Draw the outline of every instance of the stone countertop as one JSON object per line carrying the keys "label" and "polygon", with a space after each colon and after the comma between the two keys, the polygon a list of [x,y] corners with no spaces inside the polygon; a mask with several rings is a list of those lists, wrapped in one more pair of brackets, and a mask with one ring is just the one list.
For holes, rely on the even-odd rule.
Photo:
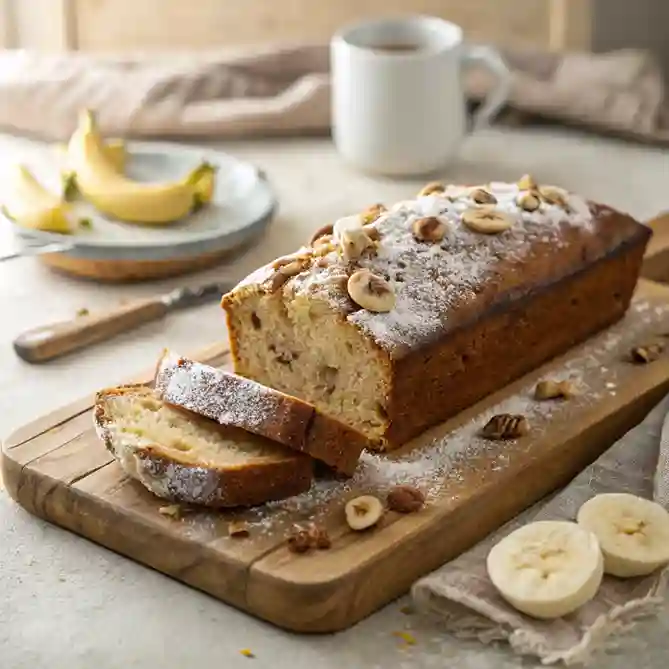
{"label": "stone countertop", "polygon": [[[401,613],[398,601],[348,631],[328,636],[299,636],[281,631],[160,574],[30,516],[10,500],[0,485],[0,669],[135,669],[222,669],[252,666],[299,669],[385,668],[514,667],[521,661],[504,649],[453,639],[425,621]],[[13,354],[11,342],[23,329],[72,317],[80,308],[103,309],[122,300],[148,296],[187,282],[194,284],[228,275],[235,280],[257,265],[294,248],[321,224],[379,201],[389,203],[413,195],[423,181],[399,181],[361,175],[343,164],[328,141],[323,139],[225,143],[221,147],[266,169],[280,199],[279,215],[256,248],[233,264],[182,279],[127,286],[100,285],[53,274],[32,258],[0,263],[0,433],[3,438],[23,423],[99,388],[119,382],[153,363],[163,346],[188,353],[224,337],[223,316],[215,303],[178,314],[72,356],[41,366],[26,365]],[[444,173],[443,180],[459,183],[514,179],[529,171],[541,182],[558,184],[626,211],[643,221],[668,208],[669,161],[665,150],[637,146],[563,130],[492,130],[477,135],[466,143],[460,163]],[[666,639],[669,632],[669,606],[658,619],[641,624],[620,653],[601,659],[600,668],[623,669],[633,660],[637,669],[660,669],[666,666]],[[34,143],[0,135],[0,151],[4,161],[22,158],[42,149]],[[402,649],[392,632],[410,628],[417,645]],[[0,246],[11,243],[6,229],[0,232]],[[247,647],[256,655],[252,661],[238,652]]]}

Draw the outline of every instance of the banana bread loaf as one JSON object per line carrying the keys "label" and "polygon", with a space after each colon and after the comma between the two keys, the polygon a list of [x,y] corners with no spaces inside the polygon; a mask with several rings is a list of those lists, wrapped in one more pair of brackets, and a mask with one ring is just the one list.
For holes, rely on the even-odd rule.
{"label": "banana bread loaf", "polygon": [[621,318],[629,305],[650,231],[627,215],[551,186],[540,186],[527,175],[516,183],[492,183],[477,187],[427,185],[415,200],[400,202],[388,211],[381,204],[318,231],[306,247],[257,270],[223,298],[236,373],[302,398],[368,435],[378,449],[393,449]]}

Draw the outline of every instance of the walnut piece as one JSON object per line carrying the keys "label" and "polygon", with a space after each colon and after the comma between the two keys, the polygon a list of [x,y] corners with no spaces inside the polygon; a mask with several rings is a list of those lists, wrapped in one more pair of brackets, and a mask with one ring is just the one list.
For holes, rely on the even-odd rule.
{"label": "walnut piece", "polygon": [[288,538],[288,549],[294,553],[305,553],[312,547],[312,541],[307,530],[298,528],[295,528]]}
{"label": "walnut piece", "polygon": [[492,417],[486,424],[481,431],[481,436],[487,439],[494,440],[499,440],[514,439],[526,435],[529,431],[529,423],[526,417],[522,415],[506,414],[500,414]]}
{"label": "walnut piece", "polygon": [[415,512],[422,508],[425,500],[422,492],[413,486],[405,485],[399,485],[391,489],[387,496],[387,505],[389,509],[401,513],[410,513]]}
{"label": "walnut piece", "polygon": [[311,546],[320,550],[325,550],[331,548],[331,540],[327,531],[326,528],[319,526],[315,524],[311,524],[307,531],[311,542]]}

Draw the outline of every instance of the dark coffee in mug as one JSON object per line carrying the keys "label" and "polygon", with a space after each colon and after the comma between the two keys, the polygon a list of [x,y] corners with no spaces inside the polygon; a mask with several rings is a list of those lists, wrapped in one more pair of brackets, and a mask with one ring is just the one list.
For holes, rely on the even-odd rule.
{"label": "dark coffee in mug", "polygon": [[382,44],[374,44],[370,47],[373,51],[394,53],[403,54],[420,50],[421,46],[417,44],[405,43],[386,43]]}

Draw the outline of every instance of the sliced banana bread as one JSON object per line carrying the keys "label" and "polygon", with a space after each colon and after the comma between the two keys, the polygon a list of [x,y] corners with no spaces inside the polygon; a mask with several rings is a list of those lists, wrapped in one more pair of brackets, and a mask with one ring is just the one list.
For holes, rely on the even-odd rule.
{"label": "sliced banana bread", "polygon": [[236,373],[302,399],[366,434],[378,449],[393,449],[622,318],[628,308],[651,231],[625,214],[556,187],[539,184],[526,175],[516,183],[490,183],[469,187],[430,184],[414,199],[343,218],[317,232],[307,246],[252,273],[223,298]]}
{"label": "sliced banana bread", "polygon": [[233,426],[270,439],[322,461],[341,473],[350,475],[354,472],[362,450],[368,443],[367,438],[358,431],[319,411],[306,402],[232,373],[186,359],[166,351],[158,362],[155,380],[155,393],[166,402],[214,420],[222,425]]}
{"label": "sliced banana bread", "polygon": [[127,474],[136,479],[157,496],[169,500],[215,507],[251,506],[296,495],[307,490],[312,485],[313,463],[311,459],[268,440],[234,427],[223,427],[211,421],[167,405],[145,386],[122,386],[101,391],[97,394],[94,416],[97,433]]}

